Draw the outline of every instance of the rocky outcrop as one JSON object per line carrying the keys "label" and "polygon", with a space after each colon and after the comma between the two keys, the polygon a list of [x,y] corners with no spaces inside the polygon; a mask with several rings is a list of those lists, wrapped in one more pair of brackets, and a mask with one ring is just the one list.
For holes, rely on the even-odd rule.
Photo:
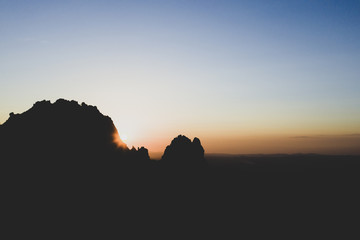
{"label": "rocky outcrop", "polygon": [[129,150],[125,143],[121,141],[118,135],[117,130],[110,117],[104,115],[94,106],[88,105],[84,103],[80,105],[75,101],[68,101],[63,99],[59,99],[53,104],[49,101],[41,101],[36,103],[27,111],[21,114],[15,114],[11,113],[9,119],[2,125],[0,125],[0,151],[6,154],[8,158],[42,160],[60,159],[67,160],[71,159],[82,160],[116,159],[137,158],[143,158],[149,160],[148,155],[144,153],[144,150],[134,152]]}
{"label": "rocky outcrop", "polygon": [[180,135],[173,139],[170,145],[167,146],[161,159],[161,163],[166,166],[171,166],[179,168],[189,168],[187,169],[196,168],[202,168],[208,165],[204,157],[204,150],[199,139],[195,137],[193,141],[185,136]]}
{"label": "rocky outcrop", "polygon": [[204,150],[199,139],[195,137],[193,141],[186,137],[179,134],[166,149],[160,161],[150,161],[148,150],[143,147],[129,149],[121,139],[110,117],[104,115],[94,106],[67,100],[60,99],[55,102],[45,101],[36,102],[28,111],[20,114],[11,113],[9,118],[0,128],[0,152],[3,160],[18,160],[32,162],[50,162],[54,160],[58,162],[69,161],[65,167],[84,166],[84,162],[93,163],[97,166],[102,162],[111,162],[105,167],[115,169],[138,168],[151,166],[155,167],[160,166],[171,167],[183,169],[199,169],[208,165],[204,157]]}

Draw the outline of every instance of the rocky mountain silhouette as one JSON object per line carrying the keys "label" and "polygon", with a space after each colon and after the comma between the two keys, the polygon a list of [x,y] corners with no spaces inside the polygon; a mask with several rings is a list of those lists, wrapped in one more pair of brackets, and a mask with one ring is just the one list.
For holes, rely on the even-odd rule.
{"label": "rocky mountain silhouette", "polygon": [[[238,167],[230,166],[207,167],[207,162],[204,157],[204,150],[198,138],[190,139],[182,135],[175,137],[166,149],[160,161],[151,161],[146,147],[129,149],[119,138],[116,129],[111,119],[101,113],[96,107],[60,99],[53,103],[46,101],[38,102],[29,110],[21,114],[10,114],[10,118],[0,127],[0,175],[2,179],[2,216],[4,224],[19,221],[12,233],[22,232],[31,237],[25,227],[43,232],[49,230],[51,234],[45,236],[56,236],[66,228],[77,228],[85,232],[100,225],[115,226],[117,231],[123,233],[124,229],[130,229],[131,236],[139,232],[151,237],[161,232],[168,238],[186,231],[186,237],[191,236],[205,238],[206,233],[214,237],[212,230],[224,223],[228,226],[235,226],[237,233],[245,221],[256,227],[261,216],[266,216],[265,221],[267,225],[279,217],[293,224],[289,219],[301,219],[299,227],[310,220],[313,212],[317,213],[322,205],[326,218],[336,210],[333,206],[341,206],[339,211],[343,212],[345,206],[349,205],[349,199],[354,199],[353,207],[358,205],[357,193],[358,185],[359,160],[355,159],[340,172],[338,166],[344,159],[337,159],[331,164],[332,172],[314,170],[314,161],[320,156],[314,156],[304,164],[302,155],[295,158],[295,166],[293,157],[283,158],[252,159],[246,158]],[[318,160],[319,169],[329,165],[328,158]],[[312,226],[317,225],[320,218],[316,218]],[[147,232],[151,227],[156,233]],[[194,229],[198,231],[197,235],[192,234]],[[345,212],[353,212],[354,207]],[[100,234],[103,239],[105,230]],[[6,208],[10,213],[4,214]],[[217,160],[224,162],[225,158]],[[288,226],[280,225],[282,229]],[[188,234],[185,229],[191,229]]]}
{"label": "rocky mountain silhouette", "polygon": [[105,161],[115,162],[122,167],[140,166],[147,167],[150,165],[163,166],[173,166],[180,167],[197,168],[206,166],[206,162],[204,156],[204,150],[198,138],[195,138],[193,142],[186,137],[180,135],[172,141],[165,151],[161,161],[150,161],[148,150],[143,147],[136,149],[135,148],[129,149],[121,139],[110,117],[104,115],[94,106],[63,99],[60,99],[53,103],[49,101],[41,101],[37,102],[27,111],[21,114],[10,113],[9,119],[2,125],[0,125],[0,150],[7,161],[11,160],[28,161],[32,162],[39,161],[48,163],[52,161],[70,161],[73,165],[79,162],[95,163],[97,165],[101,165]]}
{"label": "rocky mountain silhouette", "polygon": [[[150,160],[148,150],[144,147],[130,149],[122,142],[110,117],[103,115],[96,107],[74,101],[60,99],[55,102],[45,101],[36,102],[29,110],[20,114],[11,113],[9,118],[4,124],[0,125],[0,175],[2,179],[2,206],[12,211],[6,218],[7,223],[13,217],[24,219],[27,226],[36,225],[40,226],[36,221],[50,222],[54,225],[61,226],[74,220],[73,225],[77,226],[82,223],[86,225],[89,219],[107,219],[121,225],[119,218],[127,222],[132,222],[131,217],[141,216],[138,220],[144,220],[142,216],[156,216],[167,211],[177,198],[177,189],[181,186],[185,189],[193,189],[196,177],[192,182],[190,175],[197,176],[199,163],[204,161],[204,151],[198,138],[192,142],[184,136],[176,137],[165,152],[163,160]],[[187,176],[186,181],[180,180],[179,176]],[[182,163],[178,157],[188,158]],[[145,222],[153,222],[153,217]]]}
{"label": "rocky mountain silhouette", "polygon": [[10,117],[0,128],[0,144],[8,153],[8,158],[21,158],[49,160],[54,159],[88,159],[116,153],[124,153],[129,151],[126,145],[119,139],[114,141],[117,131],[111,119],[101,114],[97,108],[83,103],[80,105],[75,101],[68,101],[63,99],[59,99],[53,104],[49,101],[43,101],[35,103],[32,108],[21,114],[16,114],[10,113]]}
{"label": "rocky mountain silhouette", "polygon": [[169,166],[185,168],[190,165],[196,168],[202,168],[208,165],[207,164],[204,155],[204,150],[199,139],[195,137],[193,141],[185,136],[181,135],[173,139],[170,145],[167,146],[161,160],[165,165]]}

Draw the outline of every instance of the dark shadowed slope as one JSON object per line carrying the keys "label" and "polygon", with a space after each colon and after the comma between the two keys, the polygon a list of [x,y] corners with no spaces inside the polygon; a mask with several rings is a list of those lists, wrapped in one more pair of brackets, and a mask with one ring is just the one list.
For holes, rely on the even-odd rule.
{"label": "dark shadowed slope", "polygon": [[80,105],[75,101],[68,101],[63,99],[59,99],[53,104],[49,101],[43,101],[35,103],[32,108],[21,114],[10,114],[10,118],[2,125],[0,125],[0,147],[3,157],[7,159],[30,160],[80,160],[84,161],[89,160],[97,160],[113,158],[132,158],[140,156],[149,159],[143,152],[139,154],[136,150],[130,151],[126,145],[122,142],[112,121],[108,116],[104,116],[96,107],[88,105],[84,103]]}

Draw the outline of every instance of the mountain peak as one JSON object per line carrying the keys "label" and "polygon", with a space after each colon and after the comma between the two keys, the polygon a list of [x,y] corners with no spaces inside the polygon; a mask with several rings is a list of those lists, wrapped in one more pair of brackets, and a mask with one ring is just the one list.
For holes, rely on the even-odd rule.
{"label": "mountain peak", "polygon": [[170,145],[166,147],[161,161],[157,163],[150,163],[149,153],[147,149],[143,147],[137,149],[132,146],[131,151],[127,146],[120,138],[117,130],[110,117],[104,115],[94,106],[72,100],[59,99],[52,103],[47,100],[39,101],[34,104],[30,109],[20,114],[10,113],[9,119],[2,125],[0,125],[0,151],[5,156],[10,156],[11,159],[28,160],[95,160],[114,159],[112,160],[122,159],[124,164],[131,166],[145,166],[149,164],[185,168],[200,168],[206,166],[206,161],[204,157],[204,150],[199,139],[195,137],[192,142],[187,136],[179,135],[171,141]]}
{"label": "mountain peak", "polygon": [[33,152],[42,157],[51,156],[54,152],[57,155],[77,155],[77,157],[84,155],[99,154],[103,152],[116,151],[120,150],[125,151],[129,150],[125,143],[119,138],[115,141],[115,137],[119,135],[110,117],[103,115],[96,107],[82,103],[80,106],[77,101],[70,101],[63,99],[59,99],[53,103],[45,100],[36,102],[30,109],[21,114],[17,114],[11,113],[9,119],[1,126],[0,130],[1,136],[0,140],[1,146],[15,146],[23,151]]}
{"label": "mountain peak", "polygon": [[202,167],[206,166],[206,161],[204,157],[204,150],[198,138],[196,138],[192,141],[187,137],[183,135],[179,135],[172,140],[171,144],[167,146],[162,157],[161,161],[166,165],[172,165],[178,167]]}

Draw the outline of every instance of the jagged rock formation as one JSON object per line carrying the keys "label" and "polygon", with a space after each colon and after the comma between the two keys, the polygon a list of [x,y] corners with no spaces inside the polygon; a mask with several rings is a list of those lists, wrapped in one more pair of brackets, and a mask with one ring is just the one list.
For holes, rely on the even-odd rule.
{"label": "jagged rock formation", "polygon": [[162,157],[161,162],[166,166],[171,166],[179,168],[202,168],[208,165],[204,157],[204,150],[198,138],[196,138],[192,141],[185,136],[181,135],[173,139],[170,145],[167,146]]}
{"label": "jagged rock formation", "polygon": [[198,169],[207,166],[204,156],[204,150],[198,137],[192,141],[184,136],[180,135],[174,139],[166,149],[161,161],[150,161],[148,150],[143,147],[129,149],[119,136],[117,130],[110,117],[103,115],[95,106],[91,106],[84,103],[80,105],[75,101],[60,99],[53,103],[46,101],[37,102],[29,110],[21,114],[10,113],[10,117],[0,128],[0,152],[3,160],[1,164],[8,162],[13,165],[17,162],[28,163],[28,167],[33,171],[40,168],[44,170],[50,167],[63,170],[71,168],[81,169],[85,166],[91,166],[93,170],[97,168],[117,170],[115,169],[134,169],[153,167],[161,167],[185,170],[186,169]]}
{"label": "jagged rock formation", "polygon": [[110,117],[102,115],[97,108],[83,103],[80,105],[75,101],[68,101],[63,99],[59,99],[53,104],[49,101],[43,101],[35,103],[32,108],[21,114],[10,114],[10,118],[2,125],[0,125],[0,148],[2,153],[6,155],[8,159],[49,160],[55,159],[68,160],[81,160],[122,159],[138,159],[149,160],[149,156],[144,149],[134,151],[130,151],[126,145],[119,137],[116,129]]}

